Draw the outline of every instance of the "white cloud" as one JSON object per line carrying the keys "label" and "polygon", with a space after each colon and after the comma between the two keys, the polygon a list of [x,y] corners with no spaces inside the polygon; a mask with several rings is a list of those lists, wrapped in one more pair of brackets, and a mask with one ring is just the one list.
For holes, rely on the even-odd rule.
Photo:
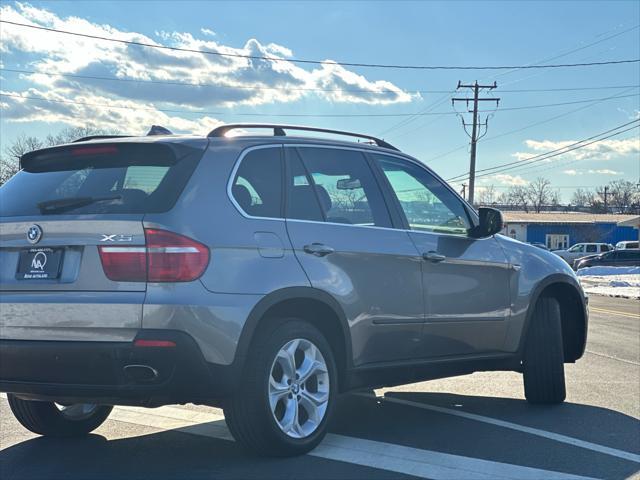
{"label": "white cloud", "polygon": [[[129,100],[116,100],[95,95],[67,97],[56,92],[29,89],[28,94],[62,103],[52,103],[41,101],[33,101],[12,97],[4,97],[0,106],[3,111],[3,119],[15,122],[27,122],[38,121],[56,124],[62,123],[76,127],[90,126],[107,130],[115,130],[125,134],[144,135],[151,124],[159,124],[177,133],[186,133],[205,134],[222,122],[214,118],[206,116],[191,120],[169,114],[158,110],[153,105]],[[17,95],[14,91],[0,91],[4,94]],[[104,106],[83,105],[88,103],[93,103]]]}
{"label": "white cloud", "polygon": [[564,174],[572,176],[576,176],[586,174],[612,175],[622,175],[624,172],[617,171],[609,169],[594,169],[584,170],[568,169],[563,171]]}
{"label": "white cloud", "polygon": [[214,37],[218,34],[212,30],[207,28],[201,28],[200,31],[203,35]]}
{"label": "white cloud", "polygon": [[[570,158],[578,160],[592,159],[597,160],[609,160],[613,158],[632,154],[636,154],[640,152],[640,139],[639,137],[624,139],[609,139],[594,143],[589,144],[581,148],[570,151],[542,161],[541,163],[548,163],[564,159]],[[525,160],[534,156],[539,152],[544,152],[556,150],[564,148],[576,143],[578,140],[559,141],[545,140],[541,141],[531,140],[526,140],[524,144],[534,152],[517,152],[512,155],[520,160]]]}
{"label": "white cloud", "polygon": [[[172,47],[231,54],[282,59],[276,62],[254,58],[231,57],[145,47],[83,38],[3,24],[1,50],[5,64],[15,64],[19,55],[28,54],[31,61],[28,68],[42,73],[22,77],[37,88],[72,98],[93,96],[145,104],[153,103],[199,109],[215,106],[224,107],[293,102],[304,97],[315,96],[330,102],[378,105],[409,102],[416,98],[387,80],[371,80],[332,62],[307,69],[287,60],[294,55],[288,47],[272,43],[265,44],[251,38],[240,48],[222,44],[214,39],[215,32],[207,28],[200,29],[203,39],[186,32],[156,32],[155,38]],[[94,23],[79,17],[62,17],[43,9],[22,3],[0,7],[0,15],[6,20],[99,36],[159,45],[158,41],[140,33],[122,31],[112,26]],[[147,82],[122,82],[97,79],[79,79],[46,75],[53,73],[140,80]],[[149,81],[191,83],[197,86],[168,85]],[[30,108],[32,112],[47,110],[43,104],[37,108]],[[318,91],[313,89],[345,89],[350,91]]]}
{"label": "white cloud", "polygon": [[530,182],[518,175],[500,174],[496,174],[488,177],[487,178],[489,182],[496,182],[500,185],[513,186],[521,186],[526,185]]}
{"label": "white cloud", "polygon": [[610,169],[601,169],[593,170],[589,169],[588,172],[590,174],[612,175],[620,175],[624,172],[615,171]]}

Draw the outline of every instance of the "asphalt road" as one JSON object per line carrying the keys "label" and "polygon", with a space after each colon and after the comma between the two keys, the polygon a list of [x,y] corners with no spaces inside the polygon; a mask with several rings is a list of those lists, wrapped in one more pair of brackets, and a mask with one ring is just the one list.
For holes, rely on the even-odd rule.
{"label": "asphalt road", "polygon": [[566,365],[568,399],[562,406],[534,407],[524,402],[521,375],[514,373],[483,373],[380,390],[372,394],[353,394],[342,397],[330,433],[325,442],[310,455],[291,459],[258,459],[247,456],[230,438],[220,409],[193,406],[178,406],[155,409],[118,408],[101,428],[85,439],[61,440],[41,438],[24,430],[11,415],[5,398],[0,398],[0,476],[2,480],[33,478],[53,479],[178,478],[341,478],[384,479],[417,477],[439,479],[546,478],[640,478],[640,305],[639,301],[592,296],[588,351],[576,365]]}

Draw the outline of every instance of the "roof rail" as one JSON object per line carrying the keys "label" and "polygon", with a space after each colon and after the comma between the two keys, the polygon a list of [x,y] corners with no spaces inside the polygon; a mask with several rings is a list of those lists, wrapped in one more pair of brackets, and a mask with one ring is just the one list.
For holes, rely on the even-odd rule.
{"label": "roof rail", "polygon": [[285,130],[309,131],[327,133],[354,137],[361,138],[373,141],[377,146],[385,148],[399,151],[399,149],[383,140],[373,136],[345,131],[305,126],[274,124],[249,124],[238,123],[218,126],[210,132],[206,137],[223,137],[228,132],[232,130],[244,128],[258,128],[273,129],[275,136],[286,136]]}
{"label": "roof rail", "polygon": [[90,136],[86,136],[72,141],[71,143],[74,143],[86,141],[100,139],[122,138],[126,138],[131,136],[129,135],[92,135]]}

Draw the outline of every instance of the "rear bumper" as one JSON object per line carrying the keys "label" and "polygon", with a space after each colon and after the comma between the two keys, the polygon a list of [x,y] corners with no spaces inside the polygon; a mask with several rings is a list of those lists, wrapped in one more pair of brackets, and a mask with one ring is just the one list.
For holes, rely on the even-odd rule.
{"label": "rear bumper", "polygon": [[[170,330],[140,330],[133,342],[38,341],[18,340],[0,340],[0,391],[14,393],[26,398],[55,400],[62,403],[92,400],[96,403],[152,406],[166,404],[192,402],[211,403],[230,394],[233,388],[231,371],[233,367],[216,365],[206,362],[201,351],[192,337],[183,332]],[[159,340],[171,342],[176,346],[135,346],[135,340]],[[145,366],[136,369],[130,366]]]}

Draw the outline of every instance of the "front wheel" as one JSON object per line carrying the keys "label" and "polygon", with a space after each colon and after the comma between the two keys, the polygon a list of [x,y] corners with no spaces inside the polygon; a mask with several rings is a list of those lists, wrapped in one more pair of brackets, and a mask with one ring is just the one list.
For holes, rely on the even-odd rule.
{"label": "front wheel", "polygon": [[42,435],[56,437],[70,437],[86,435],[100,426],[107,418],[112,410],[111,406],[91,404],[58,404],[53,402],[29,400],[24,399],[12,394],[8,394],[8,401],[12,412],[18,421],[31,432]]}
{"label": "front wheel", "polygon": [[235,439],[245,447],[259,455],[288,456],[304,454],[316,447],[326,434],[327,423],[332,411],[337,390],[337,372],[332,349],[321,332],[307,322],[293,319],[284,321],[264,339],[259,339],[248,359],[245,370],[246,375],[234,396],[223,410],[229,428]]}
{"label": "front wheel", "polygon": [[543,297],[536,303],[535,308],[527,334],[523,362],[523,371],[525,396],[528,402],[536,404],[551,404],[564,402],[566,396],[563,342],[560,306],[555,298]]}

